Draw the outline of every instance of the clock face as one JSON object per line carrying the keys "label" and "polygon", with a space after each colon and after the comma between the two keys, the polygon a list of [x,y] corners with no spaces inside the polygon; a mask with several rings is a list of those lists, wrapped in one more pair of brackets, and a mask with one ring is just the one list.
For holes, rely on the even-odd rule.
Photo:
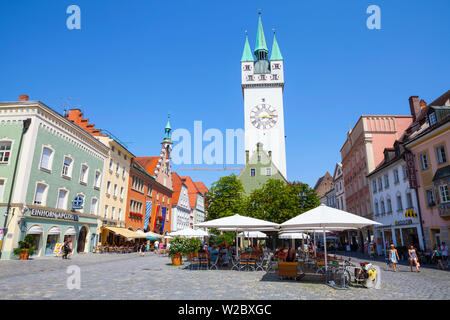
{"label": "clock face", "polygon": [[250,116],[251,123],[258,129],[269,129],[275,126],[277,122],[278,118],[277,110],[272,106],[263,102],[262,104],[257,105],[251,109]]}

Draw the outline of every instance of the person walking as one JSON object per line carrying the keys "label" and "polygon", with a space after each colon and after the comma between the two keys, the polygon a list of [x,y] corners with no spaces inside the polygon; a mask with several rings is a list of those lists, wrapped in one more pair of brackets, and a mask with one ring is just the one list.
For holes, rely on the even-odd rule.
{"label": "person walking", "polygon": [[448,247],[445,242],[442,242],[442,244],[440,248],[442,256],[442,259],[445,269],[448,269]]}
{"label": "person walking", "polygon": [[73,251],[73,244],[70,238],[68,240],[68,245],[69,249],[67,257],[67,259],[70,259],[72,255]]}
{"label": "person walking", "polygon": [[442,264],[442,255],[439,249],[441,249],[437,246],[436,245],[432,255],[431,259],[433,259],[435,256],[437,261],[438,267],[438,269],[440,269],[444,270],[444,268]]}
{"label": "person walking", "polygon": [[420,272],[420,263],[419,265],[417,254],[415,249],[413,245],[411,245],[408,251],[411,272],[413,272],[413,263],[415,263],[416,268],[417,272]]}
{"label": "person walking", "polygon": [[154,243],[154,249],[155,247],[154,252],[157,253],[159,252],[159,242],[157,239]]}
{"label": "person walking", "polygon": [[62,259],[67,259],[67,258],[70,248],[69,249],[69,244],[68,240],[65,240],[63,245],[62,248],[63,253],[62,255]]}
{"label": "person walking", "polygon": [[398,253],[396,248],[395,250],[394,244],[391,244],[390,247],[389,254],[390,260],[393,266],[393,272],[396,272],[396,266],[398,263],[399,258]]}

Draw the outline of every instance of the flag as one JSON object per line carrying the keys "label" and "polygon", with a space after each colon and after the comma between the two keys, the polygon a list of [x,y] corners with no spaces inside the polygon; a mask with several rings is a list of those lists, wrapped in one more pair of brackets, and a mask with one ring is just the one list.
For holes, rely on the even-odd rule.
{"label": "flag", "polygon": [[145,230],[148,224],[150,219],[152,206],[152,202],[151,201],[147,201],[146,204],[146,211],[144,223],[144,227],[143,229]]}
{"label": "flag", "polygon": [[160,231],[163,232],[164,230],[165,221],[166,213],[167,208],[166,207],[162,207],[162,219],[163,217],[162,225]]}

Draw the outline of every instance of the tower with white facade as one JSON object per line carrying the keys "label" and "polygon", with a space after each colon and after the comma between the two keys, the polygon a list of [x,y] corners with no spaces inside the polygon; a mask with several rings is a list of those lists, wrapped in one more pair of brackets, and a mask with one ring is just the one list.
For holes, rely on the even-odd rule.
{"label": "tower with white facade", "polygon": [[269,51],[267,47],[260,14],[259,18],[256,41],[254,52],[254,57],[251,51],[247,35],[241,61],[242,85],[244,104],[245,134],[245,152],[251,156],[257,151],[257,143],[262,144],[263,151],[267,153],[272,163],[278,170],[285,180],[287,176],[286,165],[283,100],[284,78],[283,59],[275,35],[274,36],[270,59],[269,56]]}

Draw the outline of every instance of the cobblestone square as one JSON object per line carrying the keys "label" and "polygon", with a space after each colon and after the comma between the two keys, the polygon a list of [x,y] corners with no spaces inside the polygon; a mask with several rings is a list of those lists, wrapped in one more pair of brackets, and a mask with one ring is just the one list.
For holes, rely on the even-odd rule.
{"label": "cobblestone square", "polygon": [[[94,299],[107,300],[115,299],[162,300],[169,299],[228,300],[232,299],[245,300],[315,300],[319,299],[332,300],[400,300],[417,299],[448,300],[450,296],[450,273],[430,267],[422,268],[420,273],[410,272],[409,266],[400,265],[396,273],[392,272],[384,262],[373,262],[382,269],[382,284],[381,289],[352,288],[348,290],[336,290],[320,282],[279,280],[276,273],[268,273],[259,271],[203,270],[189,270],[182,266],[171,266],[170,258],[149,253],[143,257],[135,254],[89,254],[75,255],[70,261],[55,257],[48,257],[25,261],[12,260],[0,262],[0,289],[3,299],[37,299],[90,300]],[[81,271],[81,288],[69,290],[67,286],[67,267],[73,265],[79,266]]]}

